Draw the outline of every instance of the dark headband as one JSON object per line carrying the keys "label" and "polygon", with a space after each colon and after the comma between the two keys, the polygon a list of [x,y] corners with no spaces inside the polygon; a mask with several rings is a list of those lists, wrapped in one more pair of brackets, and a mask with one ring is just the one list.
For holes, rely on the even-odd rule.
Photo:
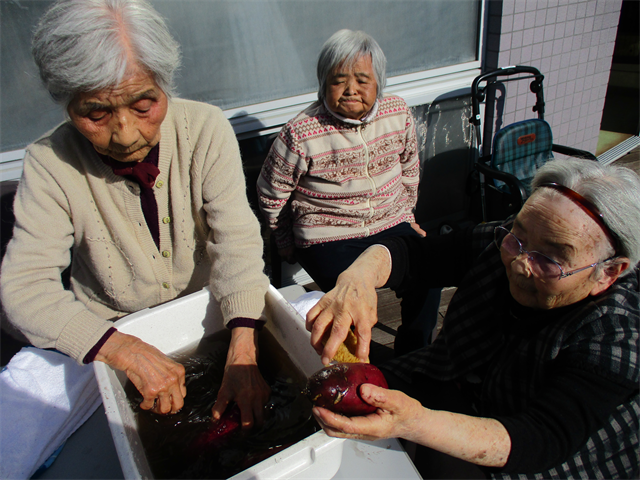
{"label": "dark headband", "polygon": [[619,248],[619,241],[617,236],[607,225],[604,220],[603,214],[600,211],[594,204],[575,191],[567,187],[557,183],[544,183],[539,186],[551,188],[559,192],[574,202],[597,223],[613,243],[617,255]]}

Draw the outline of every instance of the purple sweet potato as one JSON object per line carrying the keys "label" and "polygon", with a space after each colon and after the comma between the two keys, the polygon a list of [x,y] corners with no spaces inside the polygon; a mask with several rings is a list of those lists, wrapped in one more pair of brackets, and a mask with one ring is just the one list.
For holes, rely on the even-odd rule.
{"label": "purple sweet potato", "polygon": [[340,363],[323,368],[314,374],[308,379],[306,393],[315,406],[326,408],[334,412],[349,416],[365,415],[374,412],[377,408],[363,401],[360,395],[360,386],[365,383],[373,384],[385,388],[389,387],[381,371],[373,365],[364,363]]}
{"label": "purple sweet potato", "polygon": [[191,451],[200,453],[206,450],[219,448],[227,442],[230,436],[240,430],[241,424],[241,414],[238,406],[236,404],[226,409],[219,420],[211,422],[210,427],[195,438],[190,448]]}

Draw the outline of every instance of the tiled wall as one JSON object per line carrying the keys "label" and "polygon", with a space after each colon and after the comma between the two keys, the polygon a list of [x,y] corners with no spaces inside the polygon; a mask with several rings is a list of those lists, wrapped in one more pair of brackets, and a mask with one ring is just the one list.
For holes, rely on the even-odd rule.
{"label": "tiled wall", "polygon": [[[622,0],[488,0],[488,22],[485,57],[485,70],[517,64],[535,66],[545,75],[544,83],[546,107],[545,118],[551,125],[555,143],[583,149],[595,153],[609,77]],[[525,81],[507,86],[503,125],[534,116],[530,110],[532,96]]]}

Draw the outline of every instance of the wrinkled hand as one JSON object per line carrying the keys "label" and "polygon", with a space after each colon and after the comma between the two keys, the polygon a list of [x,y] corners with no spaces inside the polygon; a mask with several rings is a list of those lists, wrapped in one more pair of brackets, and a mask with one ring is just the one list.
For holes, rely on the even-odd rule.
{"label": "wrinkled hand", "polygon": [[375,412],[365,416],[346,417],[319,407],[313,407],[313,414],[326,433],[334,437],[368,440],[391,438],[402,438],[475,464],[491,467],[501,467],[505,465],[511,450],[511,439],[506,429],[497,419],[469,416],[441,410],[430,410],[422,406],[420,402],[397,390],[389,390],[370,384],[363,384],[360,388],[360,395],[363,401],[378,408]]}
{"label": "wrinkled hand", "polygon": [[[307,314],[306,327],[311,333],[311,344],[321,357],[324,365],[328,364],[335,355],[340,345],[347,337],[349,329],[353,325],[357,343],[356,357],[365,362],[369,355],[372,328],[377,321],[377,295],[375,289],[385,284],[390,272],[388,253],[382,247],[370,247],[346,270],[337,279],[336,287],[321,298],[318,302]],[[324,347],[322,341],[328,331],[328,338]]]}
{"label": "wrinkled hand", "polygon": [[[344,277],[342,282],[340,277],[335,288],[323,296],[308,313],[306,319],[306,327],[311,333],[311,345],[322,358],[322,364],[327,365],[336,354],[341,343],[345,340],[352,325],[355,327],[354,332],[357,339],[357,347],[356,356],[363,362],[368,358],[371,338],[371,330],[377,321],[377,295],[374,288],[367,284],[367,280],[358,276],[351,278]],[[322,342],[323,337],[327,340],[324,346]],[[330,332],[328,338],[326,332]]]}
{"label": "wrinkled hand", "polygon": [[418,223],[414,222],[413,221],[410,225],[415,231],[423,237],[426,237],[427,235],[426,231],[423,230]]}
{"label": "wrinkled hand", "polygon": [[314,407],[313,413],[319,423],[328,435],[335,437],[368,440],[375,440],[389,438],[404,438],[410,440],[414,438],[426,411],[418,401],[397,390],[389,390],[370,384],[363,384],[360,388],[361,397],[366,402],[378,408],[374,413],[364,416],[347,417],[332,412],[324,408]]}
{"label": "wrinkled hand", "polygon": [[184,398],[187,393],[185,382],[185,370],[182,365],[170,359],[156,348],[133,336],[115,331],[101,348],[96,356],[95,360],[101,361],[114,368],[125,372],[127,376],[143,396],[143,400],[139,406],[143,409],[162,414],[177,413],[184,405]]}
{"label": "wrinkled hand", "polygon": [[283,248],[279,248],[278,251],[279,256],[290,264],[295,264],[297,261],[295,255],[295,246],[291,246]]}
{"label": "wrinkled hand", "polygon": [[227,357],[225,371],[221,387],[215,404],[212,409],[213,420],[218,420],[231,402],[235,401],[240,409],[241,413],[241,423],[243,429],[250,429],[254,423],[261,426],[264,420],[263,416],[264,406],[270,397],[270,389],[261,374],[257,365],[258,348],[257,343],[258,333],[254,328],[237,327],[232,330],[232,338]]}

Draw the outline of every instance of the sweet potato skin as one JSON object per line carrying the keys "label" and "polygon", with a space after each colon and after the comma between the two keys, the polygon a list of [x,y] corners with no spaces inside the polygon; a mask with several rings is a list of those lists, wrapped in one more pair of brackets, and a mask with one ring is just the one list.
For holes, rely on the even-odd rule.
{"label": "sweet potato skin", "polygon": [[215,449],[225,444],[229,437],[234,434],[241,431],[241,413],[237,404],[234,404],[225,410],[220,419],[216,421],[212,421],[209,428],[195,439],[191,446],[190,451],[200,454],[208,450]]}
{"label": "sweet potato skin", "polygon": [[318,371],[308,379],[306,393],[315,406],[323,407],[340,414],[348,416],[364,415],[375,412],[377,408],[364,402],[360,396],[360,386],[365,383],[373,384],[385,388],[389,387],[381,371],[373,365],[365,363],[341,363],[328,366]]}

